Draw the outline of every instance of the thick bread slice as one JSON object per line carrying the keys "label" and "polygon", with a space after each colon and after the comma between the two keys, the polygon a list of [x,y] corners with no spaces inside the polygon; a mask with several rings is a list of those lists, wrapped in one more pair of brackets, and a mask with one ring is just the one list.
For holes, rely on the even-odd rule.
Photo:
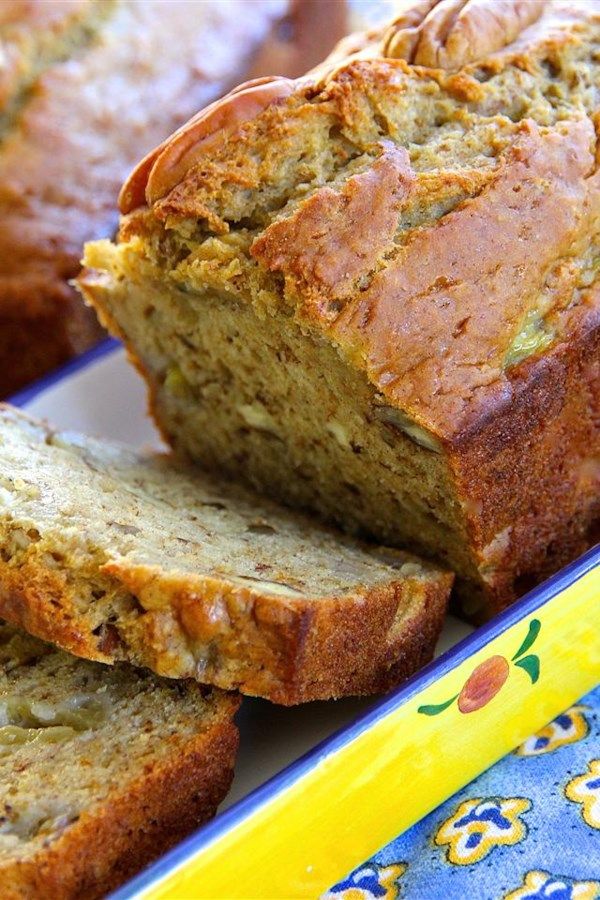
{"label": "thick bread slice", "polygon": [[95,898],[105,894],[197,825],[211,817],[230,785],[238,736],[233,720],[238,698],[188,682],[168,682],[123,665],[108,667],[77,659],[0,622],[0,894],[4,900],[65,900],[76,897]]}
{"label": "thick bread slice", "polygon": [[252,493],[189,469],[179,471],[166,456],[141,454],[116,445],[73,435],[58,434],[5,405],[0,408],[0,616],[78,655],[106,662],[126,660],[171,677],[188,677],[288,704],[314,699],[382,691],[402,680],[430,659],[442,624],[452,577],[399,551],[370,550]]}

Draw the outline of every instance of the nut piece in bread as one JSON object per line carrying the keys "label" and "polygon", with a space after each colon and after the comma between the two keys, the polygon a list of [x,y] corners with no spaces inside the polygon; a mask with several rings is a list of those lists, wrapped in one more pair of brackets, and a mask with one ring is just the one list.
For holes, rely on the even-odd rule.
{"label": "nut piece in bread", "polygon": [[125,660],[170,677],[189,678],[284,703],[385,691],[430,660],[442,625],[452,577],[408,554],[360,545],[252,493],[196,471],[176,467],[167,457],[137,453],[120,446],[69,434],[59,434],[8,407],[0,407],[0,615],[75,654],[104,662]]}
{"label": "nut piece in bread", "polygon": [[[138,208],[124,205],[119,241],[88,245],[81,289],[113,332],[121,336],[149,385],[153,411],[166,439],[205,467],[240,477],[292,505],[308,509],[354,533],[368,533],[383,543],[411,547],[438,558],[455,571],[464,612],[477,620],[491,615],[584,548],[600,505],[599,345],[600,337],[600,54],[600,2],[505,0],[422,0],[405,6],[399,19],[379,30],[347,38],[327,61],[242,123],[234,94],[209,112],[208,120],[228,111],[234,127],[210,142],[193,132],[202,114],[175,137],[138,186]],[[179,150],[190,163],[175,172],[169,161]],[[261,413],[248,420],[249,405]]]}
{"label": "nut piece in bread", "polygon": [[0,622],[0,879],[2,900],[67,900],[102,897],[212,815],[230,785],[239,735],[232,719],[240,701],[234,696],[190,682],[167,681],[124,665],[109,667],[73,657]]}

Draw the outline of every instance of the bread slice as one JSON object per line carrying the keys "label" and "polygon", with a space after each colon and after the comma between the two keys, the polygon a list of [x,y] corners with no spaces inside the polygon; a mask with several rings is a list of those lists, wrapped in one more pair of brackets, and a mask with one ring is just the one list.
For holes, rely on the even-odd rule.
{"label": "bread slice", "polygon": [[69,434],[59,434],[4,405],[0,409],[0,615],[75,654],[104,662],[125,660],[170,677],[190,678],[289,704],[306,700],[383,691],[402,680],[431,658],[444,615],[452,577],[405,553],[365,548],[249,492],[195,471],[177,469],[166,456],[140,454],[120,446]]}
{"label": "bread slice", "polygon": [[125,665],[110,667],[78,659],[0,622],[0,894],[4,900],[33,900],[101,897],[212,814],[230,786],[238,736],[232,717],[239,703],[237,697],[189,682],[167,681]]}
{"label": "bread slice", "polygon": [[154,415],[169,442],[205,467],[235,474],[282,501],[314,512],[353,532],[436,556],[455,571],[466,615],[487,618],[585,546],[587,529],[600,512],[600,429],[597,411],[600,326],[600,195],[598,91],[600,80],[600,3],[523,0],[507,3],[414,1],[387,28],[349,38],[322,68],[295,82],[280,78],[242,87],[195,117],[139,166],[121,192],[123,216],[119,240],[88,245],[82,289],[112,331],[122,337],[149,384]]}

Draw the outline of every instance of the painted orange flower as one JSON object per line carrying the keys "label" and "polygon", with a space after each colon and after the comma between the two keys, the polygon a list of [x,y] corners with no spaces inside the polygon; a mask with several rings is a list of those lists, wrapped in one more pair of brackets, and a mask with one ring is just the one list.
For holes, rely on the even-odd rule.
{"label": "painted orange flower", "polygon": [[439,704],[419,706],[418,712],[430,716],[439,714],[457,701],[458,710],[464,714],[475,712],[490,702],[499,692],[509,677],[510,671],[510,662],[522,669],[529,675],[532,685],[538,680],[540,672],[540,661],[537,655],[527,653],[539,635],[541,624],[538,619],[531,619],[526,637],[510,661],[500,655],[493,655],[478,665],[470,675],[459,693]]}

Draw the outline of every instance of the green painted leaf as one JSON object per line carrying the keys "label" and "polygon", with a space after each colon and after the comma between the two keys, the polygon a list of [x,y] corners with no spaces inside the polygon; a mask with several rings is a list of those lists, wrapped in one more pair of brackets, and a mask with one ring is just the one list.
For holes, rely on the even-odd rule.
{"label": "green painted leaf", "polygon": [[539,634],[541,627],[541,622],[537,619],[532,619],[529,625],[528,633],[518,650],[511,659],[514,661],[524,654],[533,645]]}
{"label": "green painted leaf", "polygon": [[419,713],[430,716],[436,715],[442,712],[454,703],[459,695],[457,694],[445,702],[437,705],[425,705],[418,708]]}
{"label": "green painted leaf", "polygon": [[515,665],[523,669],[530,676],[532,684],[536,683],[540,674],[540,661],[538,655],[529,655],[517,661]]}

